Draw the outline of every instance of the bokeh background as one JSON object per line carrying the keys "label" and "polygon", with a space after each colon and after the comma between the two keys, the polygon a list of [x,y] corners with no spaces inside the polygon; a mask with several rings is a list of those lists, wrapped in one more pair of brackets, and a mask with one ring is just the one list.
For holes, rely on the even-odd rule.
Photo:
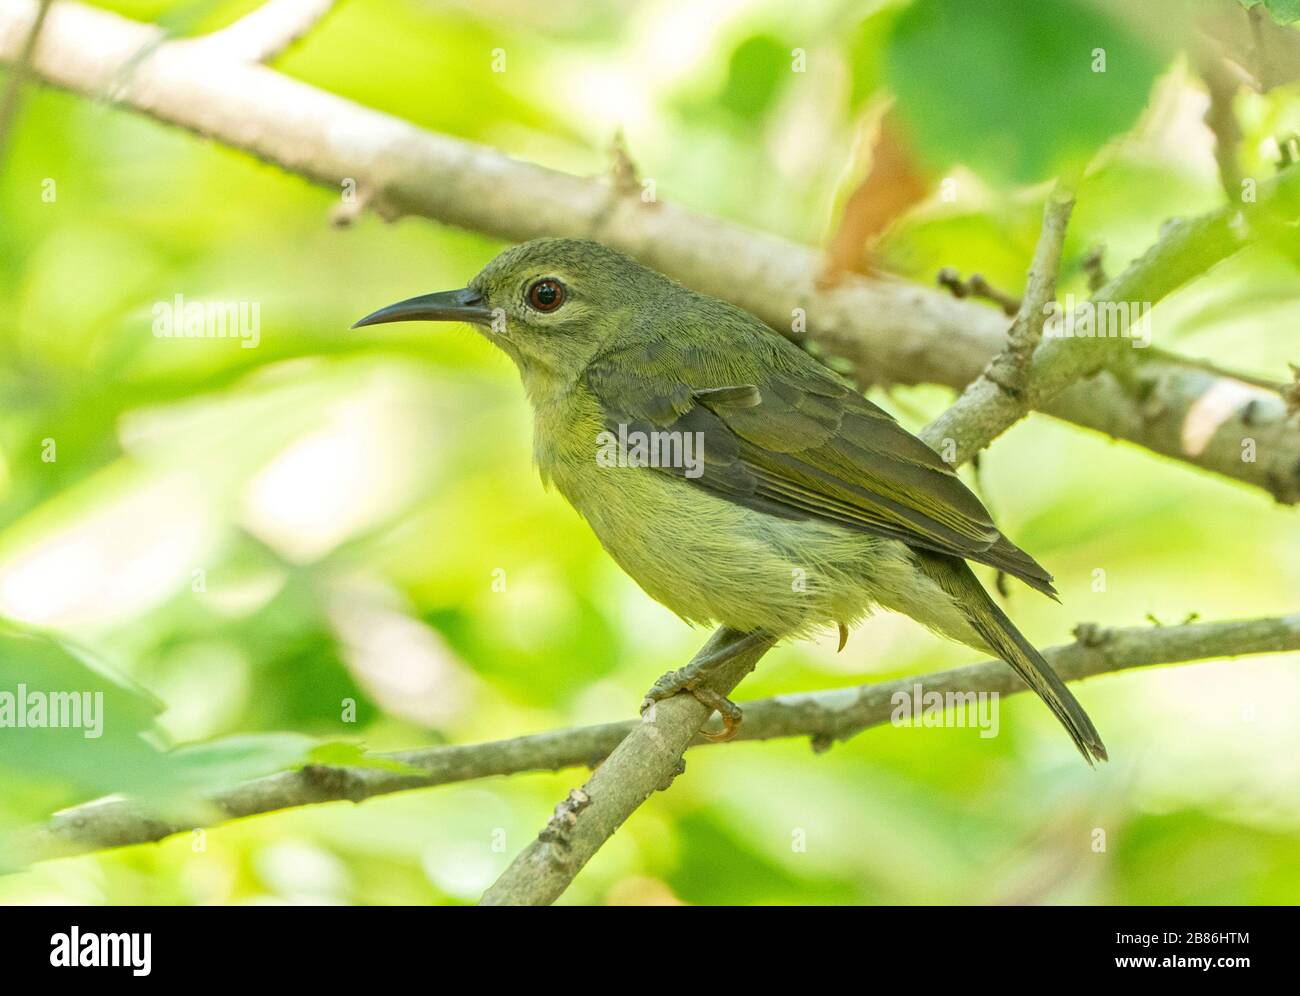
{"label": "bokeh background", "polygon": [[[355,318],[404,296],[460,286],[504,245],[418,219],[330,224],[342,195],[124,110],[35,86],[28,90],[0,169],[0,611],[7,624],[0,684],[114,673],[109,730],[93,747],[0,730],[0,832],[114,790],[147,792],[162,805],[241,777],[351,752],[477,741],[633,716],[644,688],[706,639],[640,593],[530,466],[531,418],[509,361],[465,327],[402,325],[348,332]],[[424,126],[579,175],[603,174],[617,132],[659,197],[807,243],[826,243],[862,173],[868,126],[889,92],[927,185],[950,178],[955,198],[927,197],[892,222],[870,265],[925,284],[947,265],[1019,292],[1052,173],[1083,168],[1060,289],[1085,294],[1082,256],[1100,242],[1112,271],[1150,244],[1165,219],[1223,203],[1201,85],[1186,54],[1194,13],[1241,11],[1235,1],[1146,5],[785,2],[348,0],[274,65],[295,78]],[[695,750],[684,777],[645,804],[572,885],[566,903],[1292,903],[1300,899],[1300,663],[1291,655],[1148,670],[1091,680],[1078,691],[1110,747],[1113,763],[1090,772],[1041,704],[1026,696],[1005,702],[996,739],[969,729],[877,729],[817,756],[803,740]],[[1034,415],[986,452],[977,484],[1005,531],[1057,575],[1061,605],[1016,588],[1008,608],[1032,640],[1059,644],[1080,620],[1127,626],[1296,612],[1300,584],[1300,517],[1260,493]],[[0,903],[472,903],[582,773],[525,775],[262,816],[164,843],[54,861],[0,876]],[[1297,360],[1297,259],[1274,246],[1244,253],[1157,307],[1155,344],[1280,381]],[[873,617],[837,656],[833,637],[777,649],[743,687],[741,699],[916,674],[977,659],[900,617]],[[174,298],[258,302],[261,342],[155,338],[152,307]],[[1242,169],[1266,177],[1300,120],[1300,87],[1238,94]],[[256,4],[128,0],[103,6],[187,36],[225,25]],[[871,396],[916,429],[951,400],[946,389],[873,387]],[[156,742],[192,747],[165,759],[136,734],[156,723]],[[80,656],[20,637],[20,628],[57,635]],[[1109,55],[1104,90],[1087,67],[1097,45]]]}

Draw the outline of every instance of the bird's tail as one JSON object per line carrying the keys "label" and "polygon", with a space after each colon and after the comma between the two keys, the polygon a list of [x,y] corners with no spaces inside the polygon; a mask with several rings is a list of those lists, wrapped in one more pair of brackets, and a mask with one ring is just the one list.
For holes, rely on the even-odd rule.
{"label": "bird's tail", "polygon": [[1007,663],[1046,704],[1065,728],[1088,763],[1107,760],[1107,752],[1092,722],[1081,705],[1039,652],[1020,632],[988,594],[965,561],[952,556],[924,553],[919,556],[925,572],[953,598],[977,633],[995,654]]}

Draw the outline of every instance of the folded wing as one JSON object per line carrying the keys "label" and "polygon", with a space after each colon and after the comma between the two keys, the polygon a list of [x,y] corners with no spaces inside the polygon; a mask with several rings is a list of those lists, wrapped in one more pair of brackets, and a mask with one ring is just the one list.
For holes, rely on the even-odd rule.
{"label": "folded wing", "polygon": [[[785,518],[821,520],[900,541],[911,546],[986,564],[1017,577],[1041,592],[1055,596],[1049,573],[1001,534],[978,499],[937,454],[883,411],[812,361],[796,370],[778,363],[748,384],[709,383],[720,376],[707,356],[674,356],[673,364],[656,364],[644,351],[671,348],[662,342],[639,345],[598,358],[586,371],[587,384],[602,406],[608,427],[626,426],[627,431],[698,433],[702,443],[703,473],[689,478],[682,468],[659,468],[736,503]],[[665,365],[676,371],[671,381],[646,373]]]}

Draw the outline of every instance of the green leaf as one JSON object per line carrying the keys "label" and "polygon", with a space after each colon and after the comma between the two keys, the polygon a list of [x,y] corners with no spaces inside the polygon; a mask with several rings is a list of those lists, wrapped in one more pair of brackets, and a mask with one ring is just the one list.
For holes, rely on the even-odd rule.
{"label": "green leaf", "polygon": [[[61,805],[113,791],[141,791],[165,782],[165,764],[153,720],[162,707],[152,696],[84,650],[38,632],[0,623],[0,774],[34,784],[47,783],[52,791],[43,800],[51,805]],[[6,796],[0,806],[7,806],[12,800]]]}
{"label": "green leaf", "polygon": [[1080,170],[1107,140],[1131,127],[1145,106],[1153,80],[1166,63],[1162,56],[1102,13],[1074,0],[1029,3],[1007,0],[955,4],[936,0],[918,0],[897,21],[886,58],[886,77],[897,98],[899,116],[923,159],[938,170],[962,161],[992,179],[1022,183],[1039,181],[1061,172]]}
{"label": "green leaf", "polygon": [[232,736],[200,744],[190,745],[174,750],[169,756],[181,782],[195,795],[206,794],[251,779],[281,771],[306,762],[317,745],[315,738],[296,733],[269,733]]}
{"label": "green leaf", "polygon": [[731,57],[727,81],[718,99],[719,103],[744,120],[753,122],[762,118],[774,103],[782,77],[790,71],[791,57],[789,48],[770,35],[756,35],[747,39],[736,48]]}
{"label": "green leaf", "polygon": [[286,732],[242,734],[178,748],[165,755],[175,784],[182,790],[176,794],[191,798],[198,798],[243,782],[310,764],[382,770],[418,776],[425,773],[420,769],[396,760],[366,754],[361,745],[345,741],[321,741],[308,735]]}
{"label": "green leaf", "polygon": [[857,25],[849,34],[846,48],[851,71],[850,106],[856,108],[865,100],[875,94],[882,85],[885,69],[883,63],[887,50],[887,40],[903,7],[889,6],[874,11]]}
{"label": "green leaf", "polygon": [[1300,19],[1300,0],[1239,0],[1243,7],[1248,10],[1261,5],[1268,11],[1275,23],[1282,25],[1288,24]]}
{"label": "green leaf", "polygon": [[395,759],[368,754],[361,745],[346,741],[330,741],[316,745],[309,754],[308,763],[337,767],[374,769],[415,776],[428,774],[420,768]]}

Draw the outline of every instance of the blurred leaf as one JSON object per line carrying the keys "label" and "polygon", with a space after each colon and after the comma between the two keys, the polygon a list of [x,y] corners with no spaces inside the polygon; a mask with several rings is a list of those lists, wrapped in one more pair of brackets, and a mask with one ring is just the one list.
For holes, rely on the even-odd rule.
{"label": "blurred leaf", "polygon": [[719,104],[747,122],[754,122],[764,117],[773,104],[782,79],[789,73],[792,58],[788,47],[771,35],[762,34],[749,37],[732,52],[727,79],[718,99]]}
{"label": "blurred leaf", "polygon": [[380,757],[366,752],[360,744],[344,741],[330,741],[316,746],[311,750],[307,759],[308,763],[336,767],[365,768],[418,776],[426,774],[422,769],[392,758]]}
{"label": "blurred leaf", "polygon": [[1131,37],[1126,28],[1078,0],[1049,0],[1028,4],[1013,0],[953,4],[939,0],[919,0],[898,18],[889,46],[886,73],[901,117],[923,156],[938,170],[962,161],[991,178],[1014,183],[1037,182],[1063,171],[1079,171],[1107,140],[1131,127],[1146,103],[1152,82],[1166,61],[1155,50]]}
{"label": "blurred leaf", "polygon": [[1117,850],[1115,878],[1118,902],[1140,906],[1152,903],[1196,906],[1291,905],[1300,893],[1300,851],[1289,836],[1224,820],[1194,810],[1167,814],[1139,816],[1123,830],[1123,840]]}
{"label": "blurred leaf", "polygon": [[[817,875],[795,876],[767,857],[749,841],[732,832],[705,813],[690,813],[679,818],[678,825],[685,841],[685,847],[668,880],[675,894],[695,905],[742,905],[791,903],[837,904],[852,903],[857,898],[851,883]],[[729,869],[726,881],[722,881],[710,870],[725,866]]]}
{"label": "blurred leaf", "polygon": [[[167,782],[163,756],[158,749],[154,720],[162,707],[150,694],[85,651],[43,634],[0,623],[0,772],[25,779],[47,779],[59,787],[58,806],[114,791],[150,790]],[[12,805],[12,798],[0,799],[0,808]]]}
{"label": "blurred leaf", "polygon": [[203,795],[251,779],[274,773],[307,762],[318,743],[315,738],[295,733],[268,733],[239,735],[179,748],[168,755],[181,783],[194,795]]}
{"label": "blurred leaf", "polygon": [[930,186],[897,127],[892,110],[881,121],[870,155],[870,169],[844,203],[839,224],[829,241],[821,279],[829,285],[845,272],[870,270],[868,255],[887,228],[927,195]]}
{"label": "blurred leaf", "polygon": [[1270,14],[1275,22],[1280,25],[1287,24],[1300,19],[1300,0],[1239,0],[1247,10],[1262,5]]}
{"label": "blurred leaf", "polygon": [[898,16],[906,5],[893,3],[867,16],[851,33],[846,51],[852,75],[849,98],[851,108],[857,108],[866,100],[877,93],[884,84],[885,62],[888,40]]}

